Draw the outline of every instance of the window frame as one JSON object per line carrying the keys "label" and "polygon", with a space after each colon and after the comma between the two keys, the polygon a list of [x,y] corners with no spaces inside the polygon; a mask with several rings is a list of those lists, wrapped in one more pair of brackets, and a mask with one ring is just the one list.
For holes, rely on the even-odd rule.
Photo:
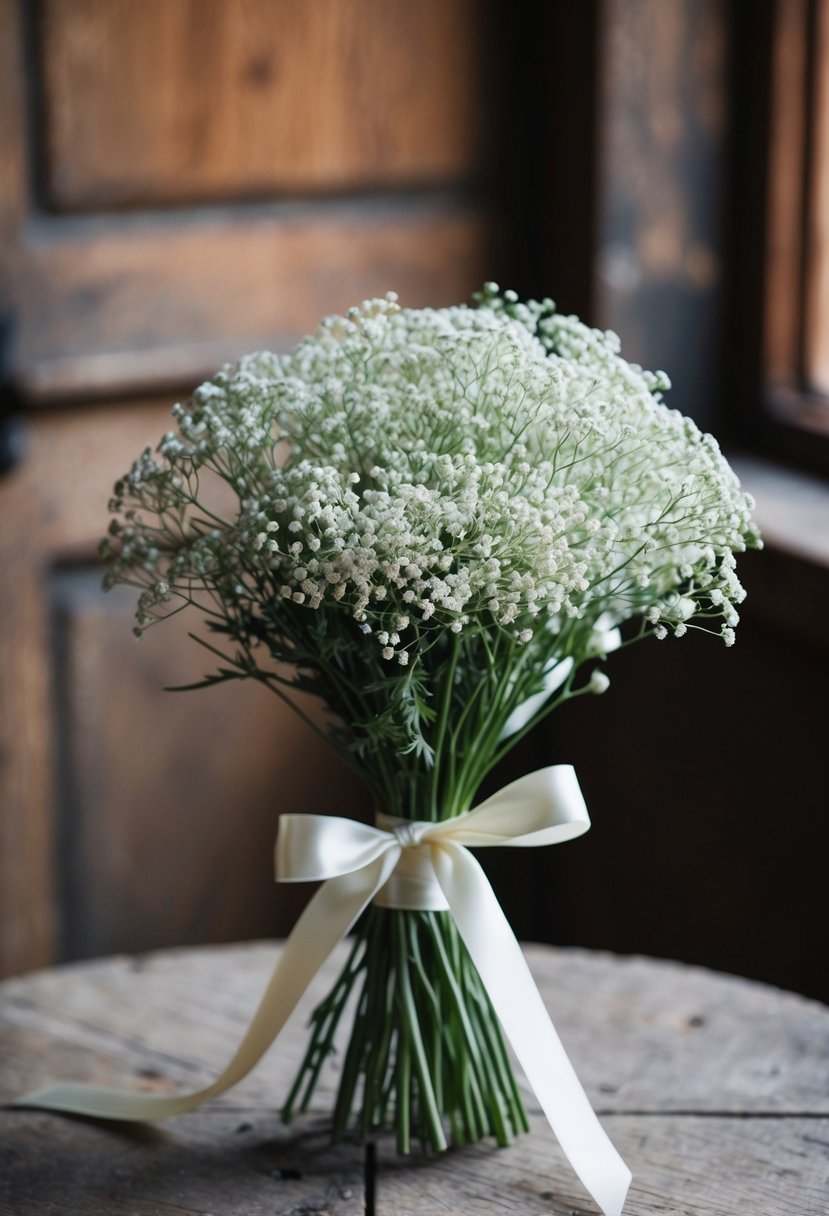
{"label": "window frame", "polygon": [[[829,2],[825,0],[772,0],[762,8],[736,58],[735,177],[733,231],[738,251],[731,305],[741,317],[742,349],[735,363],[733,389],[739,415],[737,437],[806,469],[829,475],[829,398],[809,384],[815,358],[816,327],[827,315],[818,307],[814,257],[821,206],[829,206],[829,157],[816,157],[816,140],[826,144],[825,116],[816,112],[817,99],[824,107],[829,81]],[[829,256],[824,252],[822,271],[829,275]]]}

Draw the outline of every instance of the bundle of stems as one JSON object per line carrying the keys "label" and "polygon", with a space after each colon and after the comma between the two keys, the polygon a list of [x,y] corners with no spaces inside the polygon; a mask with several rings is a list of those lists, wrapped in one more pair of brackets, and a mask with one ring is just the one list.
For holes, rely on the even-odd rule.
{"label": "bundle of stems", "polygon": [[358,994],[352,1032],[343,1059],[332,1132],[339,1139],[354,1125],[365,1142],[386,1126],[394,1126],[398,1153],[409,1154],[414,1139],[434,1151],[471,1143],[491,1134],[502,1147],[529,1126],[496,1015],[448,913],[398,910],[372,906],[359,925],[347,962],[330,993],[314,1012],[309,1046],[282,1113],[286,1122],[309,1105],[323,1063],[332,1050],[336,1028],[354,989]]}

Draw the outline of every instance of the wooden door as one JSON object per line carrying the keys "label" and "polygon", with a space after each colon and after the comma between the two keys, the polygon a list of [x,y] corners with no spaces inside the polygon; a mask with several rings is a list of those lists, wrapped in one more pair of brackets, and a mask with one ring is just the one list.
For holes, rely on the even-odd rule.
{"label": "wooden door", "polygon": [[43,0],[0,0],[0,336],[8,464],[0,494],[0,973],[88,954],[268,933],[283,927],[296,903],[277,916],[271,873],[271,843],[280,809],[360,812],[361,794],[307,732],[258,687],[174,696],[161,688],[201,674],[203,660],[181,631],[165,626],[137,644],[130,635],[131,597],[101,594],[95,556],[112,481],[165,430],[175,396],[244,350],[290,345],[323,315],[392,288],[411,306],[461,301],[487,276],[493,225],[484,190],[482,6],[469,0]]}

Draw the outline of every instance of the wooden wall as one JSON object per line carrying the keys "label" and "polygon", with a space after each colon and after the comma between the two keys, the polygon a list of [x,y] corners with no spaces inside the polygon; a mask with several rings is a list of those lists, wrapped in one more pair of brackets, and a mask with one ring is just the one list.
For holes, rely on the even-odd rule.
{"label": "wooden wall", "polygon": [[180,629],[159,630],[139,646],[131,636],[129,597],[102,596],[95,556],[112,482],[168,428],[172,402],[225,361],[248,349],[288,347],[330,313],[393,288],[409,306],[463,301],[490,274],[497,230],[486,182],[486,13],[471,0],[316,0],[42,0],[0,0],[0,361],[8,467],[0,491],[0,972],[20,970],[67,957],[172,943],[261,935],[287,928],[298,900],[273,894],[270,851],[280,809],[361,810],[361,793],[299,723],[258,689],[174,698],[161,688],[201,674],[201,660]]}
{"label": "wooden wall", "polygon": [[[767,549],[740,558],[739,571],[748,591],[733,651],[709,637],[644,643],[612,657],[607,666],[612,686],[605,696],[565,707],[528,743],[509,773],[552,761],[576,763],[595,825],[587,836],[547,857],[487,859],[515,923],[524,936],[676,958],[762,979],[829,1001],[825,860],[829,850],[829,806],[823,748],[828,726],[829,487],[816,483],[788,501],[790,482],[766,500],[770,477],[762,477],[761,516],[770,520]],[[762,435],[767,462],[783,461],[777,433],[763,424],[765,343],[784,307],[779,292],[768,292],[763,269],[786,235],[768,227],[767,191],[795,193],[795,184],[772,165],[762,142],[776,114],[762,73],[774,61],[774,20],[798,16],[789,0],[745,8],[708,0],[605,0],[597,45],[597,155],[593,258],[589,269],[592,319],[619,332],[626,357],[667,370],[675,383],[668,400],[717,434],[733,452]],[[795,450],[804,458],[816,440],[805,433]]]}
{"label": "wooden wall", "polygon": [[[0,479],[0,971],[19,970],[82,954],[281,932],[298,905],[271,887],[270,846],[279,809],[361,811],[360,790],[260,688],[176,696],[160,689],[200,671],[198,656],[172,628],[132,642],[127,600],[99,593],[95,551],[111,482],[164,428],[174,398],[241,350],[290,344],[322,315],[393,287],[409,305],[457,302],[490,276],[619,330],[627,357],[669,370],[673,402],[719,433],[739,439],[755,398],[736,409],[734,346],[745,340],[744,306],[757,291],[756,249],[735,256],[739,236],[763,228],[744,208],[763,188],[744,173],[745,114],[735,67],[772,0],[745,10],[724,0],[558,0],[510,9],[495,0],[101,0],[0,1],[0,395],[17,428],[0,421],[0,465],[25,439],[23,458]],[[742,563],[750,595],[734,652],[709,639],[647,644],[613,657],[608,695],[569,707],[524,746],[510,773],[555,760],[577,764],[595,826],[585,839],[549,853],[486,859],[517,929],[524,936],[677,957],[767,979],[826,998],[823,873],[828,841],[821,745],[825,730],[827,568],[776,545]]]}

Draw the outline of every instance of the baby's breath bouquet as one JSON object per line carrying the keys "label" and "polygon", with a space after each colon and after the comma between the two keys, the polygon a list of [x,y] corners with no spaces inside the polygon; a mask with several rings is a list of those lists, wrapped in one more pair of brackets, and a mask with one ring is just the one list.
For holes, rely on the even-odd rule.
{"label": "baby's breath bouquet", "polygon": [[[326,320],[290,354],[258,353],[225,368],[174,411],[177,426],[116,485],[107,554],[107,583],[140,587],[137,632],[189,605],[202,611],[208,633],[199,639],[217,662],[204,684],[255,678],[303,715],[293,694],[312,693],[328,708],[325,738],[366,783],[376,812],[405,821],[442,821],[468,811],[483,780],[524,734],[563,701],[608,686],[600,661],[620,626],[626,642],[701,629],[732,643],[742,589],[736,577],[734,552],[759,543],[748,500],[712,438],[661,402],[668,380],[624,361],[616,338],[556,312],[550,300],[526,304],[488,284],[472,306],[405,311],[392,294]],[[491,1002],[447,912],[392,909],[374,903],[361,919],[343,975],[314,1014],[309,1049],[285,1108],[286,1117],[309,1100],[348,998],[356,989],[355,1022],[342,1064],[334,1122],[337,1135],[356,1122],[366,1138],[391,1121],[404,1153],[413,1135],[437,1149],[492,1134],[503,1144],[527,1122]]]}

